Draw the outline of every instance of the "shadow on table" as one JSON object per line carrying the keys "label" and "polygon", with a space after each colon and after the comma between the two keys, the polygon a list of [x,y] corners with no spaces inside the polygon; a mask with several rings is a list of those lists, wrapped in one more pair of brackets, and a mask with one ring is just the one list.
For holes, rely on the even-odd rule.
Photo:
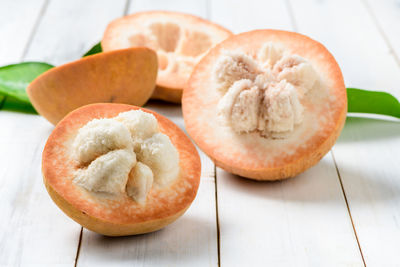
{"label": "shadow on table", "polygon": [[172,117],[182,117],[182,111],[181,106],[180,104],[170,103],[164,101],[158,100],[151,100],[147,103],[146,103],[144,107],[148,109],[156,111],[165,116]]}
{"label": "shadow on table", "polygon": [[179,263],[180,265],[187,261],[188,266],[193,262],[210,256],[210,253],[217,250],[215,221],[206,221],[201,218],[191,216],[187,213],[170,225],[158,231],[151,233],[125,237],[106,237],[86,230],[82,241],[84,246],[89,242],[88,246],[82,248],[82,251],[87,251],[87,256],[94,255],[95,250],[96,260],[104,264],[106,262],[115,263],[115,259],[131,262],[133,267],[135,260],[137,263],[146,261],[156,265],[168,262],[173,265]]}
{"label": "shadow on table", "polygon": [[186,133],[183,120],[182,109],[180,104],[169,103],[167,102],[156,100],[150,100],[144,107],[160,114],[167,117],[171,120],[176,124]]}
{"label": "shadow on table", "polygon": [[348,116],[344,128],[338,140],[339,143],[348,142],[359,142],[371,140],[398,138],[400,137],[400,120],[392,118],[385,117],[379,118],[381,119],[375,118]]}
{"label": "shadow on table", "polygon": [[[342,190],[335,167],[330,160],[330,155],[328,155],[315,166],[298,176],[281,181],[261,182],[246,179],[236,175],[230,174],[224,171],[220,171],[217,180],[224,180],[218,182],[218,195],[223,196],[220,188],[224,187],[224,190],[231,191],[238,196],[251,197],[296,202],[308,202],[313,203],[325,202],[331,204],[343,204],[344,200]],[[373,173],[362,172],[362,169],[355,170],[351,169],[346,166],[341,166],[340,171],[346,194],[350,202],[365,203],[380,201],[384,202],[400,198],[400,186],[394,182],[379,179],[379,174]],[[347,190],[351,187],[352,190]]]}

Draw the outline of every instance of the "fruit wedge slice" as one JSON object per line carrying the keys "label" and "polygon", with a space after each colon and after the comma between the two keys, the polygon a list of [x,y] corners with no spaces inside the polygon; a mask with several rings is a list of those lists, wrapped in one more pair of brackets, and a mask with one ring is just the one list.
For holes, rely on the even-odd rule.
{"label": "fruit wedge slice", "polygon": [[[93,104],[82,107],[68,114],[55,128],[48,139],[43,152],[42,167],[44,182],[48,192],[55,203],[70,217],[83,226],[91,230],[104,235],[115,236],[131,235],[150,232],[160,229],[175,220],[184,213],[194,199],[199,185],[201,168],[199,156],[196,149],[187,136],[172,122],[166,118],[150,110],[129,105],[105,103],[106,104]],[[105,125],[112,125],[109,118],[114,118],[123,112],[134,111],[142,111],[157,120],[159,131],[167,136],[179,155],[179,169],[173,181],[166,185],[151,187],[146,196],[140,201],[136,201],[128,195],[130,184],[137,184],[141,181],[134,180],[126,185],[128,190],[113,194],[87,190],[74,181],[74,177],[81,172],[91,169],[94,162],[105,156],[93,153],[96,157],[90,165],[81,165],[77,162],[74,145],[78,134],[82,134],[82,127],[90,121],[97,123],[102,121],[92,119],[102,119]],[[127,166],[123,165],[127,158],[119,159],[121,164],[114,165],[118,159],[111,156],[115,152],[122,152],[124,149],[119,148],[105,155],[110,155],[110,159],[98,165],[99,173],[94,172],[92,176],[103,174],[103,179],[113,183],[112,175],[117,175]],[[114,143],[104,137],[113,133],[113,128],[95,128],[101,133],[98,145],[108,149],[123,142],[121,138],[114,139]],[[148,125],[139,123],[142,127],[133,127],[134,132],[140,131],[144,133],[151,130]],[[91,142],[83,142],[80,152],[89,147]],[[163,146],[155,145],[154,158]],[[136,157],[136,166],[144,166],[140,162],[139,152]],[[110,166],[115,169],[108,172],[102,171],[101,168],[109,168]],[[88,140],[97,136],[92,134],[84,137]],[[121,136],[123,131],[116,131],[116,137]],[[125,150],[124,156],[134,152]],[[138,121],[133,120],[131,125],[137,125]],[[95,149],[90,149],[85,151],[94,153]],[[149,144],[144,142],[142,150]],[[145,174],[149,169],[142,171],[138,171]],[[137,173],[131,171],[136,179]],[[127,118],[127,116],[120,116],[120,118]],[[114,125],[120,122],[113,121]],[[92,144],[95,139],[91,139]],[[154,176],[154,181],[158,177]]]}
{"label": "fruit wedge slice", "polygon": [[27,87],[27,92],[31,102],[40,115],[44,117],[53,124],[57,124],[61,119],[71,111],[81,106],[93,103],[105,102],[122,103],[140,106],[144,105],[153,93],[157,74],[157,57],[155,52],[147,48],[130,48],[127,49],[98,54],[86,57],[70,63],[65,64],[49,70],[38,77]]}
{"label": "fruit wedge slice", "polygon": [[345,121],[347,106],[346,90],[340,68],[334,58],[324,46],[316,41],[297,33],[274,30],[257,30],[232,36],[215,47],[203,58],[195,68],[184,90],[182,101],[184,121],[189,134],[203,151],[215,161],[216,165],[230,172],[248,178],[260,180],[276,180],[295,176],[315,164],[330,150],[340,133]]}
{"label": "fruit wedge slice", "polygon": [[177,103],[181,103],[182,90],[194,67],[203,55],[212,47],[226,38],[231,35],[230,31],[216,24],[192,15],[174,12],[160,11],[145,12],[137,13],[114,20],[108,26],[104,34],[101,44],[104,51],[108,51],[130,47],[145,46],[157,51],[159,62],[159,71],[157,79],[157,87],[152,98],[164,100]]}

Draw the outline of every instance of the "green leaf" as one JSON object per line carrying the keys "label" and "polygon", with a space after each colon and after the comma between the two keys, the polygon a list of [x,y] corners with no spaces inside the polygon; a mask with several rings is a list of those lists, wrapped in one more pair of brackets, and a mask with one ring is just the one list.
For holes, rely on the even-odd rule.
{"label": "green leaf", "polygon": [[0,94],[0,111],[2,108],[6,98],[5,95]]}
{"label": "green leaf", "polygon": [[96,44],[90,49],[90,50],[86,52],[83,56],[84,57],[95,54],[103,52],[102,51],[101,42],[100,42]]}
{"label": "green leaf", "polygon": [[31,81],[44,72],[53,67],[52,65],[46,63],[36,62],[23,62],[25,63],[14,64],[0,67],[0,93],[4,96],[10,96],[19,101],[25,103],[30,104],[28,96],[26,92],[26,88]]}
{"label": "green leaf", "polygon": [[33,106],[29,103],[24,102],[11,96],[7,96],[5,99],[1,109],[4,110],[19,112],[34,114],[38,114],[37,113]]}
{"label": "green leaf", "polygon": [[361,113],[366,113],[386,115],[395,117],[400,118],[400,104],[398,100],[392,95],[386,92],[372,91],[353,88],[347,88],[348,106],[348,112]]}

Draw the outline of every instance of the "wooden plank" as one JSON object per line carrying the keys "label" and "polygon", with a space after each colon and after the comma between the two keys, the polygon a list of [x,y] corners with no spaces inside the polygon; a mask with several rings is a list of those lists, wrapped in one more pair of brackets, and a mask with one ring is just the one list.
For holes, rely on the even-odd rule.
{"label": "wooden plank", "polygon": [[337,179],[337,173],[329,153],[318,165],[295,178],[280,182],[271,182],[263,183],[247,180],[228,173],[218,168],[217,172],[218,200],[221,248],[221,266],[278,266],[363,266],[358,250],[340,186]]}
{"label": "wooden plank", "polygon": [[[334,2],[328,1],[321,2],[314,0],[308,0],[303,3],[292,2],[295,18],[300,32],[309,35],[323,43],[334,55],[340,66],[344,75],[345,80],[347,87],[357,87],[365,89],[389,91],[394,94],[399,98],[400,94],[398,67],[394,59],[390,54],[387,46],[378,31],[372,20],[359,0],[349,2],[345,1]],[[356,16],[354,12],[358,12]]]}
{"label": "wooden plank", "polygon": [[[79,259],[79,266],[108,266],[116,261],[119,261],[119,266],[161,266],[165,265],[180,266],[216,266],[218,261],[217,248],[217,235],[215,205],[215,201],[214,164],[200,151],[202,163],[202,174],[201,181],[197,197],[190,208],[183,216],[171,225],[160,231],[144,235],[120,238],[105,238],[84,229],[80,254]],[[146,107],[166,116],[176,123],[180,127],[184,130],[182,115],[180,106],[157,102],[150,102]]]}
{"label": "wooden plank", "polygon": [[1,38],[0,47],[0,64],[3,65],[14,63],[20,61],[30,37],[41,13],[44,11],[45,5],[45,0],[32,1],[18,0],[13,1],[0,1],[0,34]]}
{"label": "wooden plank", "polygon": [[[33,115],[25,115],[3,111],[1,111],[0,116],[1,129],[0,134],[0,161],[2,165],[0,172],[0,212],[2,216],[0,224],[0,266],[21,266],[46,265],[73,266],[75,257],[77,241],[77,236],[69,234],[70,227],[65,227],[65,231],[60,231],[59,226],[64,226],[67,219],[61,216],[54,216],[58,213],[49,200],[41,181],[40,158],[40,153],[44,145],[44,141],[42,137],[48,135],[51,129],[45,121]],[[0,61],[3,64],[20,61],[23,56],[26,47],[39,15],[45,9],[45,1],[36,2],[16,1],[1,1],[0,6],[0,34],[4,40],[1,44]],[[32,131],[32,120],[38,122],[33,125],[38,128]],[[61,238],[64,246],[56,246]],[[51,221],[47,218],[55,217]]]}
{"label": "wooden plank", "polygon": [[[0,211],[2,215],[0,222],[0,266],[74,266],[78,246],[81,227],[66,216],[55,206],[46,192],[42,182],[41,167],[41,155],[45,142],[53,127],[40,116],[0,111],[0,118],[1,129],[0,134],[0,161],[2,165],[0,172]],[[58,63],[78,58],[91,42],[90,35],[100,27],[102,22],[109,20],[123,9],[125,2],[120,0],[120,8],[118,2],[96,1],[52,1],[44,13],[31,45],[27,51],[27,59],[43,60]],[[11,32],[10,40],[29,40],[18,35],[30,35],[24,28],[25,24],[18,21],[26,20],[34,25],[33,19],[28,14],[37,15],[42,8],[38,1],[25,1],[20,3],[20,8],[14,6],[12,10],[6,10],[8,14],[18,14],[21,10],[20,17],[10,17],[10,23],[15,26]],[[7,41],[7,51],[15,51],[12,61],[20,61],[24,49],[17,48],[20,45]],[[74,28],[79,22],[83,23],[82,29]],[[85,16],[89,19],[84,23],[78,19]],[[4,10],[2,6],[4,1],[0,3],[0,10]],[[93,11],[97,13],[88,17]],[[1,35],[6,41],[7,36]],[[74,51],[73,56],[69,51]],[[53,58],[57,60],[48,60]]]}
{"label": "wooden plank", "polygon": [[[217,169],[218,210],[220,229],[221,266],[343,266],[363,266],[344,198],[333,160],[329,153],[318,165],[295,178],[283,182],[265,183],[252,182],[227,173],[221,169]],[[283,1],[245,2],[243,1],[212,1],[211,9],[212,19],[235,30],[235,32],[257,28],[267,28],[271,25],[276,28],[288,30],[292,29],[291,19],[288,12],[289,8]]]}
{"label": "wooden plank", "polygon": [[399,160],[400,154],[398,150],[400,146],[400,126],[398,122],[386,121],[364,118],[351,117],[347,119],[346,125],[338,142],[334,149],[334,153],[344,186],[363,255],[367,266],[395,266],[399,265],[398,252],[400,245],[400,213],[399,209],[400,203]]}
{"label": "wooden plank", "polygon": [[245,0],[247,1],[235,0],[212,0],[210,6],[211,20],[220,24],[235,33],[239,33],[256,29],[265,29],[270,28],[274,29],[291,30],[292,28],[291,20],[284,1],[279,1],[282,3],[275,3],[271,1]]}
{"label": "wooden plank", "polygon": [[113,19],[122,15],[125,8],[126,0],[116,0],[111,2],[106,0],[99,0],[81,1],[77,0],[67,1],[61,1],[57,0],[50,2],[44,18],[41,20],[38,31],[26,56],[25,60],[38,60],[47,62],[56,65],[62,64],[79,58],[93,45],[101,40],[104,31],[108,23]]}
{"label": "wooden plank", "polygon": [[[79,236],[71,234],[74,229],[79,230],[77,226],[70,224],[66,216],[61,215],[51,202],[42,183],[41,174],[41,159],[40,155],[44,145],[45,138],[51,131],[50,125],[39,116],[0,111],[0,160],[1,164],[0,173],[0,211],[1,215],[0,226],[0,266],[73,266],[75,259],[76,249]],[[20,61],[38,19],[45,7],[45,1],[0,1],[0,33],[2,37],[0,57],[0,64],[6,64]]]}
{"label": "wooden plank", "polygon": [[388,45],[389,51],[395,58],[400,67],[400,26],[400,7],[399,2],[394,0],[382,1],[378,1],[364,0],[363,2],[367,9],[370,14],[375,22],[378,29]]}
{"label": "wooden plank", "polygon": [[[190,208],[182,217],[172,224],[157,232],[138,236],[119,238],[105,238],[84,229],[79,260],[79,266],[109,266],[118,261],[118,266],[218,266],[215,195],[214,164],[199,150],[202,162],[202,172],[201,181],[197,197]],[[206,17],[206,1],[177,1],[132,1],[128,13],[146,10],[152,10],[159,9],[180,11]],[[176,123],[181,129],[185,130],[180,106],[156,101],[152,101],[145,106],[167,117]]]}
{"label": "wooden plank", "polygon": [[199,189],[198,194],[192,205],[186,213],[174,223],[159,231],[148,234],[136,236],[117,238],[110,238],[104,237],[84,229],[78,266],[110,266],[118,262],[118,266],[217,266],[218,257],[217,252],[215,209],[214,203],[215,196],[211,190],[214,186],[214,174],[210,177],[203,172]]}
{"label": "wooden plank", "polygon": [[42,182],[41,167],[41,154],[46,140],[52,129],[48,122],[38,116],[1,111],[0,122],[2,126],[0,133],[0,160],[1,164],[0,175],[0,211],[2,215],[0,222],[0,266],[74,266],[76,251],[79,238],[80,226],[74,223],[57,208],[50,199]]}
{"label": "wooden plank", "polygon": [[[393,122],[365,118],[349,117],[339,140],[333,150],[343,183],[353,220],[365,261],[367,266],[395,266],[399,265],[398,250],[400,246],[400,201],[399,197],[400,189],[400,182],[399,178],[400,168],[398,159],[400,154],[397,148],[400,147],[399,124]],[[388,45],[382,37],[374,21],[361,1],[304,1],[300,3],[292,1],[299,30],[321,41],[331,50],[338,60],[344,73],[347,85],[362,88],[388,91],[399,97],[400,93],[400,71],[395,59],[389,52]]]}
{"label": "wooden plank", "polygon": [[199,1],[193,0],[190,1],[186,0],[174,0],[170,1],[156,0],[140,0],[136,1],[132,0],[128,10],[128,14],[136,12],[154,10],[162,10],[182,12],[191,14],[199,16],[205,18],[208,16],[207,11],[207,0],[197,0]]}

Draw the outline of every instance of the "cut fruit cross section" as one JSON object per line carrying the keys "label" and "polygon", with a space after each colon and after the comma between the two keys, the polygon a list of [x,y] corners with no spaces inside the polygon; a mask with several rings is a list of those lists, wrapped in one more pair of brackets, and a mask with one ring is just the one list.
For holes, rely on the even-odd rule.
{"label": "cut fruit cross section", "polygon": [[183,114],[187,131],[201,149],[220,167],[230,172],[248,178],[260,180],[276,180],[295,176],[318,162],[331,148],[339,135],[345,121],[347,106],[346,90],[340,69],[334,58],[324,46],[316,41],[297,33],[275,30],[257,30],[232,36],[211,49],[196,66],[184,90],[182,101]]}
{"label": "cut fruit cross section", "polygon": [[156,84],[157,86],[152,98],[160,99],[172,102],[180,103],[183,88],[191,73],[193,68],[209,49],[228,37],[232,34],[230,31],[208,21],[192,15],[174,12],[160,11],[150,11],[137,13],[117,19],[110,23],[105,32],[101,43],[104,51],[108,51],[130,47],[146,46],[156,51],[158,55],[159,66],[159,70]]}
{"label": "cut fruit cross section", "polygon": [[[182,130],[168,119],[152,111],[134,106],[121,104],[104,103],[84,106],[71,112],[62,120],[57,125],[47,141],[42,158],[42,169],[45,186],[54,202],[71,218],[88,229],[104,235],[115,236],[133,235],[155,231],[173,222],[185,212],[195,198],[200,181],[201,163],[196,148]],[[142,130],[140,126],[151,128],[151,124],[146,124],[139,120],[127,120],[127,113],[138,113],[137,111],[152,117],[158,122],[159,132],[147,139],[147,147],[152,139],[162,139],[162,143],[156,144],[154,158],[150,154],[135,159],[129,130]],[[176,172],[171,172],[171,157],[166,160],[167,167],[161,165],[171,150],[175,150]],[[80,159],[88,154],[97,155],[97,158],[91,157],[92,163],[87,167],[81,165]],[[125,133],[117,133],[122,123],[116,120],[123,118]],[[161,151],[167,144],[166,153]],[[140,162],[144,157],[147,164]],[[162,176],[168,176],[168,182]],[[81,177],[82,172],[85,177]]]}

